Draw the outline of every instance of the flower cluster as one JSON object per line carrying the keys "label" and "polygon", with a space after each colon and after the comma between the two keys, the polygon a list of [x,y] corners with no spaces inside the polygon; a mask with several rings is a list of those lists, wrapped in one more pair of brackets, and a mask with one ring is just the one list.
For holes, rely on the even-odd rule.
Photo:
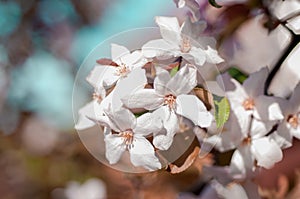
{"label": "flower cluster", "polygon": [[[176,0],[177,6],[182,7],[187,6],[192,12],[193,18],[188,18],[181,26],[176,17],[156,17],[155,21],[159,27],[162,39],[150,40],[138,50],[130,51],[123,46],[111,44],[111,58],[97,60],[97,64],[86,79],[94,88],[93,100],[85,106],[79,110],[79,119],[76,125],[76,129],[80,130],[99,125],[103,127],[106,154],[106,158],[111,165],[118,162],[124,153],[128,153],[132,165],[152,171],[163,168],[162,160],[157,152],[169,150],[174,143],[174,138],[186,128],[191,129],[204,149],[208,146],[222,153],[232,151],[230,165],[221,168],[214,166],[205,168],[206,174],[213,178],[209,185],[219,194],[225,198],[234,193],[238,198],[251,197],[258,197],[257,186],[253,183],[253,179],[260,167],[268,169],[283,158],[282,150],[291,146],[293,137],[300,138],[300,84],[297,85],[292,96],[287,99],[269,95],[265,90],[265,85],[270,73],[268,68],[264,67],[248,76],[245,81],[239,82],[227,73],[217,76],[214,86],[210,87],[204,83],[202,70],[207,65],[219,64],[224,61],[216,50],[216,42],[214,38],[205,36],[206,23],[198,19],[199,4],[193,0]],[[213,100],[204,99],[195,91],[200,88],[205,90]],[[234,181],[233,192],[227,186]],[[229,4],[242,1],[223,1]],[[230,107],[230,111],[226,109],[226,101]],[[220,123],[220,115],[224,117]]]}
{"label": "flower cluster", "polygon": [[200,37],[199,33],[205,29],[205,22],[193,23],[188,19],[181,26],[175,17],[156,17],[156,22],[160,28],[162,39],[148,41],[140,50],[131,52],[123,46],[111,44],[111,59],[103,59],[97,60],[97,64],[86,79],[94,87],[93,100],[85,106],[79,110],[79,119],[76,125],[76,129],[80,130],[88,128],[97,124],[104,127],[104,139],[106,147],[106,157],[110,164],[114,164],[118,162],[125,151],[129,152],[131,163],[135,166],[141,166],[149,170],[156,170],[162,167],[159,159],[155,152],[157,150],[168,150],[172,144],[175,134],[179,132],[182,127],[182,118],[186,119],[194,126],[205,128],[211,126],[213,115],[206,107],[202,100],[194,94],[193,90],[200,85],[197,80],[202,66],[206,63],[219,63],[223,61],[215,49],[215,40],[210,37]]}

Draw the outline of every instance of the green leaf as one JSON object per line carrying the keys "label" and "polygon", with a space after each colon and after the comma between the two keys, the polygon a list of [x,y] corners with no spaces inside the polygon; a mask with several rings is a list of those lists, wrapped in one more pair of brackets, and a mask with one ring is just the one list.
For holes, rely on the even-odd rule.
{"label": "green leaf", "polygon": [[173,68],[172,69],[170,72],[170,76],[172,77],[178,72],[179,68],[179,64]]}
{"label": "green leaf", "polygon": [[229,118],[230,112],[230,105],[228,99],[226,97],[222,97],[215,95],[213,95],[213,99],[215,107],[215,117],[217,128],[219,128],[223,126]]}
{"label": "green leaf", "polygon": [[230,76],[238,81],[242,84],[247,78],[247,75],[246,75],[236,68],[234,67],[232,67],[228,69],[228,72]]}
{"label": "green leaf", "polygon": [[214,7],[219,8],[223,7],[221,5],[217,4],[215,0],[209,0],[209,3]]}

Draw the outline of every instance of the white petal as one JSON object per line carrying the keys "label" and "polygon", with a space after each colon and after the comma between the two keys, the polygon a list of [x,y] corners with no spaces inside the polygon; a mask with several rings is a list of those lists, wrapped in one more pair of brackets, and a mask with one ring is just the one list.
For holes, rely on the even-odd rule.
{"label": "white petal", "polygon": [[172,145],[174,136],[171,136],[159,134],[160,135],[155,135],[153,139],[153,142],[154,146],[160,150],[168,150],[170,147]]}
{"label": "white petal", "polygon": [[283,155],[281,150],[279,146],[275,143],[275,141],[265,137],[262,138],[253,140],[251,150],[257,161],[257,165],[269,169],[276,163],[282,160]]}
{"label": "white petal", "polygon": [[224,152],[238,147],[242,140],[247,137],[247,132],[249,128],[248,125],[249,127],[250,118],[248,117],[243,117],[242,115],[236,114],[234,113],[236,112],[231,112],[230,115],[229,120],[225,123],[224,128],[223,128],[221,133],[212,137],[207,138],[207,141],[212,144],[215,144],[215,146],[219,151]]}
{"label": "white petal", "polygon": [[155,155],[155,152],[153,147],[147,139],[141,136],[135,136],[134,139],[133,146],[130,150],[130,157],[131,161],[134,166],[141,166],[151,171],[153,171],[157,170],[161,168],[161,164],[158,159]]}
{"label": "white petal", "polygon": [[109,119],[105,114],[104,110],[106,102],[109,99],[104,98],[104,100],[100,103],[96,100],[94,100],[86,105],[82,108],[79,111],[79,119],[75,127],[77,130],[81,130],[92,127],[93,126],[96,124],[99,124],[103,126],[108,126],[114,129],[115,131],[117,128],[115,126]]}
{"label": "white petal", "polygon": [[244,82],[243,84],[244,88],[250,97],[254,97],[265,94],[264,93],[264,86],[262,86],[266,80],[269,73],[269,71],[267,67],[265,67],[256,72],[251,74]]}
{"label": "white petal", "polygon": [[[151,58],[156,57],[160,59],[165,59],[173,57],[178,55],[178,52],[179,47],[174,46],[162,39],[158,39],[156,40],[152,40],[143,45],[142,50],[142,54],[147,58]],[[178,49],[176,49],[177,47]]]}
{"label": "white petal", "polygon": [[123,56],[126,55],[130,54],[130,52],[126,47],[119,45],[115,44],[111,44],[111,57],[113,61],[119,64],[118,61],[119,63],[118,59]]}
{"label": "white petal", "polygon": [[177,114],[181,115],[191,120],[194,124],[204,128],[210,126],[213,118],[210,112],[208,112],[205,106],[202,101],[199,100],[196,96],[192,95],[179,95],[176,100],[177,105],[177,109],[176,110]]}
{"label": "white petal", "polygon": [[262,95],[258,97],[256,97],[254,102],[255,104],[255,109],[254,114],[253,112],[255,118],[259,119],[272,121],[277,120],[282,120],[284,117],[278,103],[274,97],[270,97]]}
{"label": "white petal", "polygon": [[163,39],[170,43],[174,43],[175,45],[179,45],[181,39],[180,32],[181,32],[177,17],[167,17],[157,16],[155,19],[155,21],[160,28],[161,35]]}
{"label": "white petal", "polygon": [[152,110],[156,109],[162,105],[163,105],[164,98],[156,93],[154,89],[143,89],[135,91],[134,92],[126,96],[121,99],[125,106],[129,108],[144,108],[148,110]]}
{"label": "white petal", "polygon": [[206,59],[206,55],[204,51],[200,48],[192,47],[189,53],[186,53],[182,54],[182,56],[183,58],[191,63],[197,64],[196,65],[197,67],[201,66],[205,63]]}
{"label": "white petal", "polygon": [[162,121],[161,118],[158,117],[151,113],[145,113],[137,118],[137,124],[134,130],[133,130],[135,134],[140,134],[144,136],[146,136],[153,133],[154,134],[159,132],[163,127]]}
{"label": "white petal", "polygon": [[275,123],[274,122],[266,121],[264,121],[258,120],[254,118],[253,119],[251,124],[250,135],[252,138],[253,139],[259,138],[265,135],[271,130]]}
{"label": "white petal", "polygon": [[287,27],[292,30],[295,34],[299,35],[300,33],[300,24],[299,26],[300,22],[300,16],[297,16],[293,18],[288,20]]}
{"label": "white petal", "polygon": [[269,137],[275,141],[280,148],[284,149],[292,146],[292,141],[293,137],[291,133],[289,132],[288,128],[287,128],[285,123],[280,123],[277,129],[277,131],[273,132]]}
{"label": "white petal", "polygon": [[94,88],[98,88],[103,86],[102,83],[103,83],[103,79],[105,76],[105,71],[107,70],[107,66],[101,65],[96,65],[89,74],[86,79]]}
{"label": "white petal", "polygon": [[98,103],[95,101],[91,101],[93,102],[90,102],[80,109],[78,113],[79,113],[79,117],[78,121],[75,126],[75,129],[79,130],[83,130],[94,126],[96,123],[92,120],[88,118],[96,118],[94,110],[94,103]]}
{"label": "white petal", "polygon": [[252,174],[254,167],[254,157],[251,152],[250,147],[251,146],[246,145],[242,145],[236,150],[235,150],[233,154],[231,159],[230,168],[231,172],[235,179],[236,178],[243,179],[247,176]]}
{"label": "white petal", "polygon": [[155,135],[154,138],[153,142],[155,146],[156,147],[162,150],[167,150],[171,145],[172,144],[174,135],[176,134],[179,129],[179,126],[178,117],[174,112],[169,110],[169,107],[165,106],[162,107],[158,109],[153,112],[154,116],[162,119],[163,121],[163,125],[166,131],[166,135]]}
{"label": "white petal", "polygon": [[119,130],[120,132],[135,128],[136,124],[136,119],[133,113],[128,110],[129,109],[122,108],[118,109],[114,109],[110,108],[110,109],[106,111],[106,113],[109,118],[115,125]]}
{"label": "white petal", "polygon": [[125,55],[120,58],[121,62],[125,64],[125,65],[130,67],[131,66],[141,60],[142,56],[142,54],[140,50],[137,50],[129,54]]}
{"label": "white petal", "polygon": [[[198,21],[193,23],[189,17],[188,17],[182,25],[181,28],[181,33],[184,35],[196,40],[196,39],[200,37],[201,33],[203,33],[207,26],[206,22],[204,21]],[[205,47],[207,46],[202,46]]]}
{"label": "white petal", "polygon": [[104,139],[105,143],[105,147],[106,149],[105,153],[106,157],[110,164],[114,164],[118,162],[120,159],[123,153],[126,149],[126,144],[125,146],[123,138],[118,136],[119,135],[108,134],[110,135],[106,135]]}
{"label": "white petal", "polygon": [[176,4],[178,8],[183,8],[185,5],[185,0],[174,0],[174,1]]}
{"label": "white petal", "polygon": [[147,82],[146,76],[145,74],[145,70],[140,68],[136,68],[130,72],[126,78],[124,78],[120,79],[120,80],[113,91],[110,95],[112,95],[111,98],[112,107],[115,109],[116,109],[120,108],[123,104],[121,101],[122,98],[130,93],[132,93],[140,89],[143,89]]}
{"label": "white petal", "polygon": [[159,93],[160,95],[164,95],[168,94],[167,91],[167,90],[166,86],[169,81],[170,81],[171,77],[168,71],[164,70],[162,70],[156,77],[154,80],[154,88],[158,94]]}
{"label": "white petal", "polygon": [[299,82],[294,90],[294,93],[293,91],[292,95],[289,100],[292,110],[293,111],[299,111],[300,107],[300,82]]}
{"label": "white petal", "polygon": [[249,97],[245,91],[243,87],[244,86],[241,86],[239,82],[238,82],[234,79],[231,78],[231,81],[234,85],[234,90],[226,92],[226,96],[227,96],[231,106],[234,110],[235,107],[242,106],[244,100],[248,99]]}
{"label": "white petal", "polygon": [[117,82],[120,78],[120,76],[118,76],[116,72],[117,72],[117,67],[113,66],[105,66],[105,71],[100,75],[102,75],[101,78],[103,82],[103,86],[106,87],[110,87]]}
{"label": "white petal", "polygon": [[186,94],[190,92],[197,84],[197,71],[196,69],[189,66],[190,65],[186,65],[180,69],[175,75],[175,76],[171,78],[171,80],[167,83],[166,88],[172,93],[176,96],[180,95],[181,94]]}
{"label": "white petal", "polygon": [[206,61],[209,63],[216,64],[220,64],[218,63],[224,62],[224,59],[220,57],[217,51],[213,49],[212,49],[209,45],[207,50],[205,50],[205,51],[207,59]]}

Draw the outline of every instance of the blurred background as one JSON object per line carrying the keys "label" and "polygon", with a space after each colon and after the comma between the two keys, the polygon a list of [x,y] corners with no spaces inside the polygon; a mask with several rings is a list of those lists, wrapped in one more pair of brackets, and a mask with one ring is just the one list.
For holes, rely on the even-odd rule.
{"label": "blurred background", "polygon": [[[212,164],[211,158],[205,159],[198,163],[192,168],[178,175],[173,175],[167,172],[163,172],[141,175],[137,175],[122,173],[105,166],[91,156],[82,144],[74,128],[72,108],[72,91],[77,71],[84,59],[94,47],[108,38],[120,32],[136,28],[155,26],[154,15],[178,16],[182,22],[187,10],[177,9],[172,0],[50,0],[0,0],[0,158],[0,192],[1,198],[8,199],[26,198],[35,199],[51,198],[56,199],[107,198],[133,198],[141,195],[145,198],[176,198],[177,192],[189,190],[198,179],[201,169],[201,164]],[[290,33],[280,29],[275,29],[271,34],[258,23],[259,16],[253,20],[245,19],[247,25],[239,28],[237,33],[230,37],[224,37],[220,48],[228,63],[220,67],[224,69],[232,66],[239,67],[239,70],[247,74],[267,65],[271,68],[290,41]],[[210,14],[205,17],[214,25],[218,11],[211,8]],[[218,35],[227,23],[223,21],[223,25],[209,31],[214,35]],[[82,87],[82,101],[88,101],[87,89]],[[253,40],[267,44],[258,50],[253,44]],[[236,9],[236,14],[243,16],[244,10]],[[246,35],[250,33],[256,33],[250,38]]]}

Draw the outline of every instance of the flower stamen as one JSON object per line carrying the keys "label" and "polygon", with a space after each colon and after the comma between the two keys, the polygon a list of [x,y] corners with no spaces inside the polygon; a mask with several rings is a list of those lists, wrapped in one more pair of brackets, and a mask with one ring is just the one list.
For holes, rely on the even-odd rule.
{"label": "flower stamen", "polygon": [[93,100],[97,100],[98,104],[99,103],[103,100],[102,98],[98,93],[94,92],[92,96]]}
{"label": "flower stamen", "polygon": [[167,95],[164,97],[164,103],[162,104],[167,105],[168,105],[170,109],[175,109],[176,101],[176,96],[175,96],[171,94]]}
{"label": "flower stamen", "polygon": [[130,71],[130,70],[126,65],[122,63],[122,64],[117,67],[116,74],[117,76],[126,77],[127,75]]}
{"label": "flower stamen", "polygon": [[300,120],[300,118],[297,116],[299,115],[289,115],[287,119],[287,121],[292,127],[296,129],[299,125],[300,123],[299,119]]}
{"label": "flower stamen", "polygon": [[132,130],[127,130],[125,131],[124,131],[120,133],[119,132],[119,137],[120,135],[123,139],[123,142],[126,146],[127,151],[128,150],[133,148],[133,143],[134,139]]}
{"label": "flower stamen", "polygon": [[192,46],[191,45],[190,39],[188,37],[184,36],[183,35],[181,42],[180,48],[182,53],[188,53],[191,49]]}
{"label": "flower stamen", "polygon": [[242,106],[243,106],[245,110],[253,110],[255,105],[254,100],[250,98],[246,99],[242,104]]}

